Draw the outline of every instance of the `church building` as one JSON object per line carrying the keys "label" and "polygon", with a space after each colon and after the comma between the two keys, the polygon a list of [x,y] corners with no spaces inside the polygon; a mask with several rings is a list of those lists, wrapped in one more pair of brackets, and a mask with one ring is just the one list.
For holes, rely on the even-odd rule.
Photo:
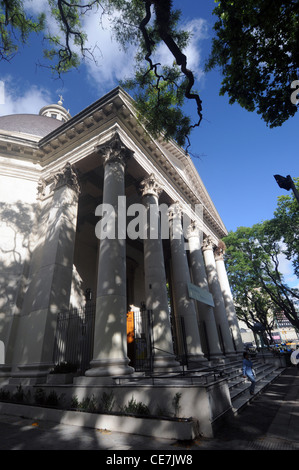
{"label": "church building", "polygon": [[137,118],[132,98],[122,88],[118,87],[73,117],[61,103],[44,106],[38,114],[19,114],[0,117],[0,381],[29,381],[34,384],[44,384],[53,366],[63,363],[75,364],[81,380],[104,380],[141,373],[154,374],[170,374],[183,368],[198,369],[236,359],[244,351],[224,262],[224,244],[220,241],[228,233],[189,155],[173,141],[151,136]]}

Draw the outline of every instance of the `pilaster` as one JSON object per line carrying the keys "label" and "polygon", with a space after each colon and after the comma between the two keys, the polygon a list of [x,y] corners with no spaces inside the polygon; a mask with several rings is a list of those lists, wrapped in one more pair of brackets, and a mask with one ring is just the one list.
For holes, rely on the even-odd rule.
{"label": "pilaster", "polygon": [[68,163],[63,169],[53,176],[52,182],[53,190],[52,197],[41,211],[40,222],[45,223],[44,238],[36,245],[33,255],[31,266],[30,281],[25,296],[20,319],[18,338],[16,342],[14,363],[18,363],[18,370],[15,370],[13,375],[19,377],[43,377],[52,365],[57,312],[69,308],[69,303],[71,286],[78,203],[78,198],[80,190],[78,178],[76,170]]}

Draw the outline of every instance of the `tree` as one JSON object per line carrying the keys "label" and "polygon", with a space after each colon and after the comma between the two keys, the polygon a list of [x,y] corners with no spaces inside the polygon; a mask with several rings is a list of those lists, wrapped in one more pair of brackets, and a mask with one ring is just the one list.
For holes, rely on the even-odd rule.
{"label": "tree", "polygon": [[[249,311],[257,313],[261,311],[263,315],[270,309],[272,313],[283,312],[287,318],[295,328],[299,329],[298,307],[299,293],[298,289],[292,289],[286,284],[282,275],[279,271],[279,258],[282,252],[281,245],[276,238],[276,234],[272,228],[273,221],[265,221],[250,228],[244,227],[240,227],[235,232],[231,232],[224,239],[227,249],[227,254],[225,260],[228,273],[236,305],[241,304],[244,313]],[[257,315],[257,319],[266,326],[266,322],[262,321],[261,317]],[[242,312],[239,308],[239,314]]]}
{"label": "tree", "polygon": [[220,91],[220,95],[228,94],[230,104],[236,102],[249,111],[257,111],[265,122],[271,127],[279,126],[289,118],[295,115],[298,107],[291,102],[291,85],[299,76],[299,0],[219,0],[214,11],[217,18],[214,28],[216,35],[213,40],[212,51],[206,69],[210,70],[218,65],[224,77]]}
{"label": "tree", "polygon": [[[124,49],[132,43],[139,47],[136,56],[136,70],[134,76],[122,85],[136,92],[135,98],[138,115],[150,132],[156,135],[162,132],[166,139],[175,138],[180,145],[189,144],[189,136],[192,129],[200,124],[202,117],[201,101],[198,94],[192,91],[195,81],[192,71],[187,68],[187,58],[183,51],[189,40],[189,32],[179,29],[180,11],[173,8],[172,0],[81,0],[48,0],[52,17],[56,22],[59,32],[54,36],[48,35],[45,30],[45,16],[41,15],[33,20],[27,15],[22,0],[0,0],[0,35],[2,58],[11,59],[17,49],[20,38],[23,45],[31,32],[42,32],[47,43],[44,54],[51,63],[50,69],[59,75],[79,65],[82,58],[92,57],[92,51],[86,47],[87,36],[82,25],[84,15],[87,11],[96,10],[102,15],[109,15],[115,36]],[[161,43],[165,44],[173,56],[174,62],[171,67],[153,61],[153,54]],[[182,108],[185,99],[196,101],[198,122],[191,124],[190,118],[183,113]]]}
{"label": "tree", "polygon": [[[274,232],[277,240],[281,240],[283,243],[282,251],[286,256],[288,260],[291,260],[294,268],[294,274],[299,278],[299,205],[293,193],[291,196],[287,195],[280,196],[278,199],[278,205],[276,210],[274,213],[274,222],[272,222],[272,229]],[[299,190],[299,178],[294,178],[294,182],[297,189]]]}
{"label": "tree", "polygon": [[10,60],[12,59],[18,50],[18,43],[26,44],[29,36],[32,32],[38,33],[44,29],[45,25],[45,15],[43,14],[39,15],[34,21],[25,13],[21,0],[0,0],[0,55],[1,59]]}
{"label": "tree", "polygon": [[279,312],[278,308],[272,301],[269,295],[265,295],[260,289],[254,288],[250,291],[246,285],[240,291],[240,284],[236,293],[236,311],[238,319],[244,321],[249,328],[254,332],[257,324],[261,324],[266,334],[265,338],[271,338],[271,332],[275,323],[275,314]]}

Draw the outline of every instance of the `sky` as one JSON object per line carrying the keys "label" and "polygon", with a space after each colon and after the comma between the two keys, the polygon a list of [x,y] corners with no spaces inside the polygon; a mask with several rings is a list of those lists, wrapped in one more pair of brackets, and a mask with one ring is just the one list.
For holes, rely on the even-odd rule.
{"label": "sky", "polygon": [[[230,105],[227,96],[219,97],[219,91],[222,77],[217,70],[205,74],[203,69],[210,52],[215,18],[212,14],[215,1],[174,0],[173,6],[182,10],[182,24],[193,31],[192,41],[186,52],[188,59],[188,67],[192,69],[196,77],[195,89],[199,91],[203,106],[203,120],[200,127],[192,132],[190,153],[194,154],[193,162],[207,189],[218,212],[228,231],[233,231],[242,226],[249,226],[271,218],[277,205],[277,196],[290,194],[278,186],[273,175],[277,175],[299,177],[298,148],[299,113],[290,119],[279,128],[273,129],[268,128],[258,115],[242,109],[238,104]],[[132,50],[126,55],[112,39],[107,22],[104,23],[104,30],[100,30],[98,17],[94,14],[87,15],[85,20],[89,43],[94,49],[95,62],[88,60],[79,69],[65,75],[62,80],[53,78],[49,69],[40,65],[46,63],[41,54],[43,46],[40,39],[30,38],[28,46],[21,49],[11,62],[1,61],[0,79],[4,84],[4,103],[0,104],[0,115],[20,113],[38,113],[42,106],[59,101],[59,95],[63,95],[64,105],[73,116],[118,85],[118,80],[127,77],[131,70],[133,54]],[[39,10],[46,11],[47,0],[25,0],[25,6],[29,6],[33,13]],[[195,107],[188,106],[193,117],[197,119]],[[55,31],[55,27],[48,14],[49,28]],[[160,50],[163,57],[166,51]]]}

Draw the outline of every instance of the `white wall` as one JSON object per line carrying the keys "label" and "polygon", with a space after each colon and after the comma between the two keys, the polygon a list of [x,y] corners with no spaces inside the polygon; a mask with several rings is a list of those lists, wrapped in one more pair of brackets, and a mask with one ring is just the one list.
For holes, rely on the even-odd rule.
{"label": "white wall", "polygon": [[33,241],[33,225],[37,204],[36,198],[37,190],[36,182],[11,176],[1,175],[1,167],[0,170],[0,338],[4,343],[6,352],[8,348],[10,339],[15,330],[15,320],[13,316],[20,310],[26,285],[26,278],[29,268],[29,262]]}

